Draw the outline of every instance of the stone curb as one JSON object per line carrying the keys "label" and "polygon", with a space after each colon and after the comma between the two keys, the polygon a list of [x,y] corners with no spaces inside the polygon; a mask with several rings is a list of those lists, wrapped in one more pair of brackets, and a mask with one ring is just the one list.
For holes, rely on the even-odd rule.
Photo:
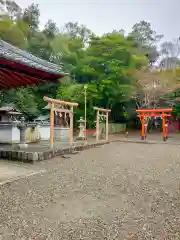
{"label": "stone curb", "polygon": [[[136,139],[132,140],[134,139],[129,140],[127,139],[128,140],[124,139],[125,140],[121,139],[119,140],[115,140],[118,142],[128,143],[132,143],[147,144],[157,144],[158,142],[151,141],[145,140],[134,140]],[[162,143],[164,143],[163,141]]]}
{"label": "stone curb", "polygon": [[108,144],[112,141],[102,141],[100,142],[89,144],[84,145],[84,144],[77,146],[69,147],[61,149],[60,148],[50,149],[46,150],[42,152],[31,152],[16,150],[12,150],[0,149],[0,157],[1,159],[5,159],[13,161],[18,161],[26,163],[33,163],[39,161],[41,161],[53,158],[54,157],[63,155],[67,154],[71,154],[76,151],[82,151],[86,149],[94,148],[105,144]]}
{"label": "stone curb", "polygon": [[127,140],[129,139],[117,139],[119,140],[115,140],[115,142],[130,143],[145,144],[165,144],[176,145],[180,145],[180,142],[173,142],[166,140],[168,141],[154,141],[148,140],[150,141],[146,140],[139,140],[133,139],[135,140],[131,139]]}

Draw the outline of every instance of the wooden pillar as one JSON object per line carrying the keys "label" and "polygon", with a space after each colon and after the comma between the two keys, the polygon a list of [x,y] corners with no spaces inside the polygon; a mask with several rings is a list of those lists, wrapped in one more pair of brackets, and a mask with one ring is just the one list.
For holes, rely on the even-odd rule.
{"label": "wooden pillar", "polygon": [[70,130],[69,143],[71,147],[73,144],[73,107],[71,107],[70,120]]}
{"label": "wooden pillar", "polygon": [[108,141],[108,130],[109,132],[108,125],[108,112],[106,112],[106,141]]}
{"label": "wooden pillar", "polygon": [[50,148],[53,148],[54,144],[54,103],[50,103]]}
{"label": "wooden pillar", "polygon": [[145,132],[145,124],[144,115],[141,115],[142,131],[141,132],[141,139],[144,140]]}
{"label": "wooden pillar", "polygon": [[97,110],[96,117],[96,141],[99,141],[99,110]]}

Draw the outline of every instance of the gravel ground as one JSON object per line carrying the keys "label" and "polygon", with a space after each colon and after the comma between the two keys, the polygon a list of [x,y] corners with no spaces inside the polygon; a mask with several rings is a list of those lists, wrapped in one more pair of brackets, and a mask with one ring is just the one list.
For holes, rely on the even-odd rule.
{"label": "gravel ground", "polygon": [[112,143],[95,149],[90,149],[82,152],[69,158],[57,158],[32,167],[38,169],[43,169],[47,171],[46,173],[33,176],[0,187],[0,239],[9,240],[21,240],[32,239],[41,240],[45,239],[54,240],[68,240],[72,239],[97,240],[123,240],[152,239],[163,240],[167,239],[180,240],[180,151],[179,146],[158,144]]}

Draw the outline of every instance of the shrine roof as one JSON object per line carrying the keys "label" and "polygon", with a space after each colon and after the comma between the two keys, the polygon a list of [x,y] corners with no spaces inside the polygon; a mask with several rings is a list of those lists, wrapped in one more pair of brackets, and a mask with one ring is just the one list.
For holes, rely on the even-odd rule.
{"label": "shrine roof", "polygon": [[0,107],[0,112],[7,112],[11,113],[15,112],[16,113],[20,111],[12,104],[8,104],[10,105],[5,105]]}
{"label": "shrine roof", "polygon": [[60,67],[55,64],[42,59],[33,55],[14,46],[8,43],[1,40],[0,41],[0,55],[1,59],[2,57],[13,61],[27,66],[33,68],[35,68],[39,70],[45,71],[49,73],[58,74],[63,74],[60,69]]}
{"label": "shrine roof", "polygon": [[58,83],[60,79],[68,74],[61,72],[61,67],[53,63],[44,60],[18,48],[4,41],[0,40],[0,89],[7,89],[36,84],[45,83]]}
{"label": "shrine roof", "polygon": [[50,117],[48,113],[47,115],[40,115],[37,119],[36,117],[35,121],[45,121],[49,120]]}
{"label": "shrine roof", "polygon": [[42,109],[45,110],[50,110],[50,104],[49,103]]}

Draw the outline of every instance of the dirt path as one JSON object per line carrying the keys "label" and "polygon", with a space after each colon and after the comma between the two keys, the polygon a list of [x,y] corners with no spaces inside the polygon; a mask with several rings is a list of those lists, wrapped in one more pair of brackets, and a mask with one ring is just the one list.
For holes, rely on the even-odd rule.
{"label": "dirt path", "polygon": [[0,239],[8,240],[45,239],[57,240],[84,239],[94,240],[103,239],[109,240],[126,239],[155,239],[159,240],[170,239],[180,239],[180,147],[173,145],[160,145],[124,143],[112,143],[96,149],[91,149],[65,159],[58,158],[45,162],[36,167],[48,171],[44,173],[32,176],[27,179],[20,179],[19,181],[6,185],[0,187]]}

